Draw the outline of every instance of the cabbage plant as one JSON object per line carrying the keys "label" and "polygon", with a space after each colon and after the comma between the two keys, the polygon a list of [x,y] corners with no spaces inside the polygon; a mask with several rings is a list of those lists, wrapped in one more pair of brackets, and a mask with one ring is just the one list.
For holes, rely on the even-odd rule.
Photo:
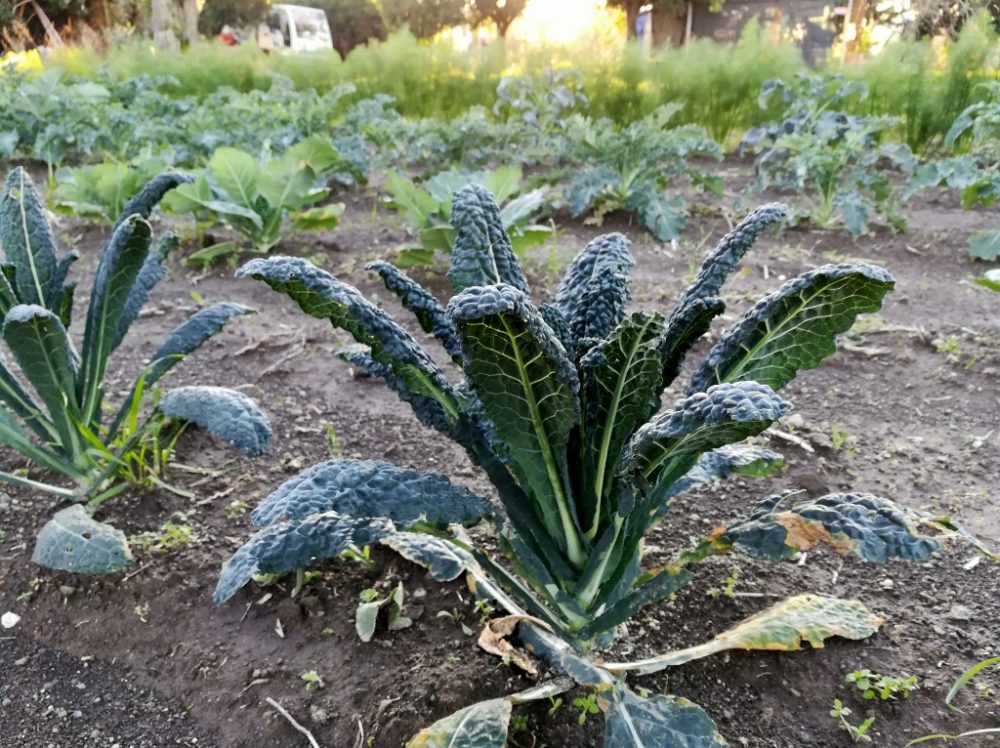
{"label": "cabbage plant", "polygon": [[195,423],[249,455],[263,454],[271,434],[267,419],[254,402],[240,392],[217,387],[187,386],[166,391],[151,410],[145,406],[155,385],[190,353],[223,328],[229,318],[254,312],[246,306],[222,302],[196,312],[170,334],[135,378],[128,395],[116,409],[106,399],[108,362],[145,304],[153,288],[165,275],[164,260],[176,241],[169,234],[151,251],[152,231],[145,218],[166,191],[187,180],[183,175],[168,173],[153,179],[129,202],[101,256],[90,293],[82,343],[78,349],[67,331],[71,323],[75,282],[66,282],[77,252],[57,256],[54,238],[36,191],[23,169],[14,169],[0,193],[0,244],[5,255],[0,274],[0,311],[3,341],[10,356],[0,354],[0,443],[57,477],[48,483],[28,477],[27,470],[0,470],[0,481],[44,491],[75,503],[57,514],[40,533],[33,560],[53,568],[92,573],[113,571],[128,565],[131,559],[123,533],[92,518],[100,505],[127,487],[122,474],[144,446],[161,431],[167,420]]}
{"label": "cabbage plant", "polygon": [[[805,595],[783,602],[707,645],[636,663],[601,663],[592,657],[638,609],[669,597],[693,577],[691,566],[711,555],[736,549],[763,559],[784,559],[822,539],[879,563],[891,557],[922,559],[937,547],[936,541],[916,535],[906,514],[889,501],[866,494],[835,494],[811,500],[772,496],[662,567],[643,568],[643,534],[664,520],[679,494],[734,473],[761,474],[780,463],[778,454],[741,443],[777,422],[792,407],[776,393],[801,370],[814,367],[836,350],[835,336],[849,329],[859,313],[877,311],[894,281],[886,270],[872,265],[828,265],[805,273],[758,302],[718,340],[687,381],[686,394],[661,410],[661,394],[678,379],[685,357],[725,307],[718,294],[727,277],[765,228],[786,218],[787,208],[772,203],[752,213],[715,247],[671,313],[627,312],[632,259],[627,238],[615,233],[594,239],[572,262],[552,299],[536,307],[495,205],[486,189],[469,185],[455,194],[452,213],[456,234],[449,277],[456,294],[446,306],[387,262],[371,266],[458,366],[464,378],[456,384],[404,328],[348,285],[302,260],[289,257],[253,260],[238,271],[292,297],[304,311],[350,333],[357,342],[340,355],[395,390],[425,425],[459,442],[495,487],[500,506],[436,475],[377,462],[342,459],[314,465],[275,490],[250,516],[261,529],[226,562],[213,597],[221,605],[257,573],[282,573],[379,539],[444,581],[468,573],[478,592],[519,618],[519,634],[528,647],[577,683],[598,689],[607,715],[606,746],[724,745],[712,720],[694,704],[668,696],[640,697],[623,678],[628,671],[650,672],[731,647],[796,649],[804,639],[816,646],[833,634],[861,639],[881,623],[859,602]],[[512,703],[526,696],[479,703],[429,727],[411,745],[504,745]],[[487,520],[495,527],[497,555],[475,544],[462,527]],[[548,695],[566,686],[557,681],[533,693]]]}

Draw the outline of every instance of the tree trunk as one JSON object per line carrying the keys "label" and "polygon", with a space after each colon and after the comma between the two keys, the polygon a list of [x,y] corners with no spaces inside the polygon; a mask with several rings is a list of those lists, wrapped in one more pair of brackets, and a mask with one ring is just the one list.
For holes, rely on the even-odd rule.
{"label": "tree trunk", "polygon": [[176,51],[179,47],[178,40],[171,27],[172,16],[168,0],[151,0],[150,26],[155,46],[164,51]]}
{"label": "tree trunk", "polygon": [[627,36],[628,40],[636,40],[638,37],[636,29],[636,24],[639,14],[639,10],[642,5],[642,0],[628,0],[623,5],[626,14]]}
{"label": "tree trunk", "polygon": [[513,19],[506,16],[501,16],[494,19],[498,34],[500,38],[505,38]]}
{"label": "tree trunk", "polygon": [[198,7],[197,0],[183,0],[184,34],[184,41],[189,44],[194,44],[199,40],[198,25]]}

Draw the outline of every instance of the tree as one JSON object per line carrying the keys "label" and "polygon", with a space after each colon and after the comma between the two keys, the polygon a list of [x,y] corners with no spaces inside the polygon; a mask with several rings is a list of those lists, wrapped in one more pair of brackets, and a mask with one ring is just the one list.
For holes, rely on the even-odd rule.
{"label": "tree", "polygon": [[226,24],[234,28],[254,27],[266,20],[268,12],[268,0],[206,0],[198,20],[198,30],[203,34],[210,36],[216,36]]}
{"label": "tree", "polygon": [[321,8],[327,13],[334,47],[342,56],[346,56],[353,48],[373,39],[384,40],[387,35],[386,24],[379,10],[372,0],[310,0],[310,5]]}
{"label": "tree", "polygon": [[[924,0],[912,3],[917,13],[916,19],[905,25],[919,37],[934,36],[942,33],[955,38],[968,20],[980,12],[986,11],[991,14],[996,27],[1000,32],[1000,0]],[[870,21],[890,24],[897,23],[907,14],[906,10],[898,11],[893,8],[883,9],[880,4],[871,3],[867,14]]]}
{"label": "tree", "polygon": [[481,23],[486,20],[492,20],[500,37],[505,37],[510,25],[523,11],[527,0],[472,0],[472,9],[476,24]]}
{"label": "tree", "polygon": [[382,15],[387,26],[393,31],[407,25],[415,37],[422,39],[431,38],[445,28],[466,24],[465,10],[466,4],[465,0],[381,0]]}

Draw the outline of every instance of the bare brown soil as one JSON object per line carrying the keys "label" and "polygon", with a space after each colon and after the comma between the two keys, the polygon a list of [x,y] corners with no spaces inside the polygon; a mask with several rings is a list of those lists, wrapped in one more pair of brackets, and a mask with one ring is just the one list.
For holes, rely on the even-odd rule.
{"label": "bare brown soil", "polygon": [[[357,377],[332,354],[347,339],[259,283],[236,281],[227,267],[200,274],[178,260],[116,358],[122,382],[194,306],[192,288],[206,301],[232,300],[254,305],[261,314],[238,321],[178,369],[170,385],[197,382],[240,387],[266,405],[275,430],[271,455],[256,461],[241,459],[195,430],[181,438],[177,462],[222,472],[206,475],[171,469],[167,481],[197,493],[192,501],[163,490],[130,491],[100,515],[131,534],[161,528],[168,520],[193,527],[194,541],[168,552],[140,551],[129,574],[92,579],[41,569],[30,562],[33,538],[58,504],[47,496],[6,488],[0,496],[0,609],[21,615],[19,626],[0,633],[0,746],[195,746],[306,746],[306,740],[264,701],[272,697],[313,732],[323,747],[400,746],[421,727],[468,703],[525,688],[530,681],[480,650],[461,626],[479,629],[472,597],[462,584],[441,585],[390,552],[374,549],[375,570],[344,559],[325,564],[296,601],[286,580],[264,589],[253,584],[218,610],[209,599],[220,567],[251,531],[232,501],[253,505],[302,467],[338,454],[445,472],[482,493],[490,490],[458,447],[420,426],[403,403],[379,383]],[[968,260],[963,247],[970,230],[995,226],[999,213],[965,213],[946,195],[911,206],[912,232],[895,236],[883,230],[855,242],[842,232],[794,229],[765,237],[727,287],[727,323],[782,280],[826,262],[861,259],[884,265],[897,276],[897,288],[880,314],[869,317],[842,341],[842,352],[785,389],[796,415],[763,442],[787,455],[788,468],[771,478],[738,480],[686,495],[648,539],[649,565],[662,561],[761,497],[790,488],[811,496],[844,489],[871,491],[933,515],[947,514],[995,548],[1000,544],[1000,298],[965,282],[985,268]],[[876,566],[826,550],[811,552],[803,561],[766,565],[735,556],[707,561],[675,601],[645,608],[615,645],[614,656],[640,657],[703,641],[782,596],[810,591],[861,599],[887,620],[881,632],[865,642],[831,641],[825,650],[789,654],[737,653],[702,660],[636,682],[648,689],[683,695],[707,709],[731,744],[748,748],[820,748],[853,744],[828,711],[835,696],[852,708],[855,723],[873,714],[872,745],[898,748],[920,735],[1000,726],[1000,674],[985,674],[959,698],[963,713],[947,711],[942,699],[953,681],[969,664],[1000,653],[1000,566],[954,543],[931,562]],[[675,247],[654,244],[638,227],[612,221],[600,229],[561,219],[558,239],[534,253],[528,267],[537,298],[554,289],[556,268],[601,231],[622,230],[632,238],[636,257],[634,307],[668,310],[707,248],[729,227],[724,217],[705,211],[694,218],[685,241]],[[350,197],[343,227],[320,237],[293,237],[281,251],[323,257],[326,268],[398,310],[363,265],[407,241],[395,215],[371,216],[371,196]],[[601,718],[578,725],[570,694],[552,717],[546,704],[517,711],[528,718],[511,745],[561,748],[601,745]],[[403,581],[414,626],[361,643],[354,632],[353,612],[361,589]],[[863,702],[843,678],[861,666],[888,675],[916,674],[920,687],[905,702]],[[60,238],[82,250],[81,292],[88,284],[105,231],[66,220]],[[736,597],[710,596],[738,566]],[[422,272],[419,277],[443,295],[442,273]],[[307,671],[316,671],[324,685],[307,688]],[[985,737],[963,741],[962,747],[997,744]]]}

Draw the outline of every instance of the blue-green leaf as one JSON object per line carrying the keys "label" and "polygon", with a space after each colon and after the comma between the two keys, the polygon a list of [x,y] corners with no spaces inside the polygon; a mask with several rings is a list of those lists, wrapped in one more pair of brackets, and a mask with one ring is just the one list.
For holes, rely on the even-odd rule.
{"label": "blue-green leaf", "polygon": [[662,243],[679,239],[687,223],[687,213],[683,198],[678,195],[667,196],[654,182],[648,182],[633,187],[626,202],[625,208],[638,214],[641,223]]}
{"label": "blue-green leaf", "polygon": [[529,289],[518,260],[514,253],[496,203],[488,190],[478,185],[469,185],[456,192],[453,200],[451,220],[456,232],[452,254],[452,263],[448,276],[456,293],[471,287],[505,283],[527,294]]}
{"label": "blue-green leaf", "polygon": [[225,302],[219,302],[198,311],[175,329],[157,351],[153,354],[146,378],[147,386],[152,385],[183,359],[220,331],[232,317],[257,313],[254,309],[240,304]]}
{"label": "blue-green leaf", "polygon": [[54,238],[45,216],[43,204],[25,170],[18,166],[8,175],[0,201],[0,245],[3,249],[6,262],[14,266],[14,289],[20,302],[26,304],[44,304],[49,295],[51,281],[57,266]]}
{"label": "blue-green leaf", "polygon": [[790,557],[801,550],[809,550],[822,540],[841,552],[852,552],[869,561],[885,564],[891,557],[920,562],[941,548],[938,540],[918,534],[914,523],[899,506],[888,500],[869,494],[830,494],[817,499],[811,499],[783,508],[782,503],[789,497],[776,495],[759,503],[747,519],[729,527],[720,539],[757,558],[776,560]]}
{"label": "blue-green leaf", "polygon": [[440,582],[453,581],[465,571],[472,557],[453,543],[438,537],[424,533],[398,532],[384,538],[379,542],[389,547],[408,560],[425,567],[433,578]]}
{"label": "blue-green leaf", "polygon": [[451,523],[473,524],[494,513],[490,502],[451,482],[442,475],[400,468],[385,462],[343,459],[327,461],[313,466],[286,482],[266,498],[250,515],[254,525],[267,525],[282,519],[300,520],[312,514],[333,510],[344,516],[388,518],[405,527],[422,521],[444,529]]}
{"label": "blue-green leaf", "polygon": [[713,297],[692,298],[682,306],[676,308],[661,339],[656,344],[662,363],[662,387],[669,386],[678,376],[687,353],[710,328],[712,320],[725,310],[725,304],[721,299]]}
{"label": "blue-green leaf", "polygon": [[508,731],[512,708],[511,702],[506,697],[480,702],[464,708],[430,725],[408,741],[405,748],[504,748],[507,744]]}
{"label": "blue-green leaf", "polygon": [[680,401],[636,432],[623,455],[622,462],[625,473],[637,477],[639,485],[648,484],[647,496],[657,505],[676,483],[690,471],[702,454],[760,433],[787,413],[791,406],[776,395],[770,387],[753,382],[714,385],[705,393],[697,393]]}
{"label": "blue-green leaf", "polygon": [[90,516],[82,505],[77,504],[57,512],[38,533],[32,558],[33,562],[45,567],[78,573],[97,574],[117,572],[131,565],[133,558],[124,533],[110,525],[96,521]]}
{"label": "blue-green leaf", "polygon": [[1000,259],[1000,230],[993,231],[977,232],[970,237],[968,248],[969,254],[972,258],[993,261]]}
{"label": "blue-green leaf", "polygon": [[404,307],[413,313],[424,331],[432,334],[437,338],[450,356],[457,361],[461,359],[461,346],[453,324],[446,311],[432,294],[393,265],[386,262],[371,262],[365,268],[377,272],[389,290],[399,298]]}
{"label": "blue-green leaf", "polygon": [[346,516],[331,511],[312,515],[301,522],[288,522],[270,526],[253,535],[225,564],[213,595],[214,604],[220,605],[230,598],[255,575],[260,573],[281,574],[301,568],[314,560],[321,560],[339,555],[351,545],[369,545],[394,532],[395,528],[391,521],[380,518],[362,518]]}
{"label": "blue-green leaf", "polygon": [[836,351],[836,336],[848,330],[860,313],[879,311],[884,295],[894,287],[895,281],[889,273],[880,267],[865,264],[824,266],[793,279],[752,307],[737,324],[724,334],[693,377],[689,392],[702,391],[719,382],[756,381],[778,390],[794,377],[799,370],[814,368],[824,359]]}
{"label": "blue-green leaf", "polygon": [[729,745],[719,732],[715,723],[701,708],[685,699],[669,695],[654,695],[648,698],[641,698],[622,683],[615,686],[608,711],[604,740],[604,748],[719,748]]}
{"label": "blue-green leaf", "polygon": [[348,332],[360,343],[367,346],[374,361],[391,367],[394,374],[412,393],[437,401],[447,424],[454,426],[460,418],[460,398],[440,369],[414,338],[387,314],[373,305],[354,288],[334,278],[305,260],[288,256],[250,261],[236,273],[238,278],[251,277],[268,283],[273,289],[287,294],[309,315],[322,319],[327,319],[335,326]]}
{"label": "blue-green leaf", "polygon": [[[779,454],[763,448],[743,445],[733,444],[703,454],[694,467],[682,478],[673,484],[665,497],[665,501],[698,487],[711,485],[734,475],[765,476],[784,465],[783,457]],[[661,509],[666,509],[666,503]]]}
{"label": "blue-green leaf", "polygon": [[601,235],[590,242],[571,262],[557,290],[552,304],[563,316],[576,339],[587,337],[603,339],[624,319],[626,306],[630,296],[629,273],[634,263],[630,250],[630,241],[620,233]]}
{"label": "blue-green leaf", "polygon": [[266,453],[271,435],[270,421],[254,401],[240,392],[220,387],[206,386],[187,386],[168,390],[157,404],[158,410],[168,417],[192,422],[251,457],[257,457]]}

